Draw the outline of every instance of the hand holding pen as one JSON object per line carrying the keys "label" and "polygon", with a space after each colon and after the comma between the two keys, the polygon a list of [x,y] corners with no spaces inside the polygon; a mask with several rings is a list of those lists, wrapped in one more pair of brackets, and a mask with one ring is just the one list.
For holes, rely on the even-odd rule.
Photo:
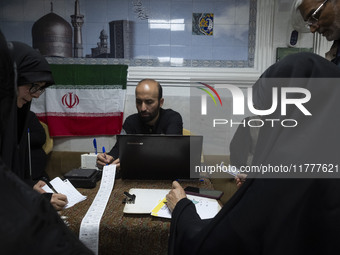
{"label": "hand holding pen", "polygon": [[58,211],[63,210],[63,209],[68,203],[68,201],[66,195],[58,193],[59,194],[53,193],[51,198],[50,202],[54,208]]}
{"label": "hand holding pen", "polygon": [[47,179],[46,177],[44,180],[46,181],[40,180],[34,185],[33,189],[37,191],[42,194],[45,193],[47,193],[41,188],[46,185],[47,185],[56,193],[53,193],[51,197],[50,202],[54,208],[58,211],[61,210],[67,205],[68,201],[66,195],[58,193],[56,191],[54,188]]}
{"label": "hand holding pen", "polygon": [[103,153],[99,153],[97,156],[97,166],[100,168],[104,167],[103,166],[111,164],[114,160],[114,159],[111,155],[107,154],[106,155],[105,147],[103,147]]}
{"label": "hand holding pen", "polygon": [[67,204],[68,203],[67,196],[63,194],[59,194],[57,191],[49,181],[47,178],[43,177],[43,182],[44,180],[46,184],[54,193],[52,194],[50,202],[54,208],[58,211],[62,210]]}

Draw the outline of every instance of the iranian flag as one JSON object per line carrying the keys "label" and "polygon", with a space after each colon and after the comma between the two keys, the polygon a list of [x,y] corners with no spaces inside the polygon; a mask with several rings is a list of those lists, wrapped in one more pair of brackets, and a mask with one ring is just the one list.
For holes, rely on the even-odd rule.
{"label": "iranian flag", "polygon": [[61,65],[55,64],[51,66],[53,76],[56,84],[47,88],[45,92],[39,98],[32,101],[31,110],[36,113],[39,119],[48,125],[51,136],[83,136],[106,135],[114,135],[120,133],[122,126],[124,106],[126,93],[127,69],[127,65]]}

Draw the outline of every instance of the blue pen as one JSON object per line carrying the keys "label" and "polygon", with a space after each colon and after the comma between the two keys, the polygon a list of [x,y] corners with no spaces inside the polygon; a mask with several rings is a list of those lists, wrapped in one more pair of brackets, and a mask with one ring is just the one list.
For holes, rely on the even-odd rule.
{"label": "blue pen", "polygon": [[[102,149],[103,155],[104,153],[104,157],[106,160],[106,156],[105,152],[106,154],[105,147],[103,145]],[[108,165],[107,163],[106,165]]]}
{"label": "blue pen", "polygon": [[97,147],[96,138],[94,138],[93,141],[94,148],[95,150],[95,154],[97,154]]}

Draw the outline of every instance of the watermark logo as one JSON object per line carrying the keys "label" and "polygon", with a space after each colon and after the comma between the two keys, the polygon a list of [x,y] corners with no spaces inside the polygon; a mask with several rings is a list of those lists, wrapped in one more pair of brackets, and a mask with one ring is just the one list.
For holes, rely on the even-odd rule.
{"label": "watermark logo", "polygon": [[[305,107],[303,104],[308,102],[311,98],[311,92],[304,88],[294,87],[282,87],[280,101],[281,99],[281,115],[286,115],[287,111],[286,110],[288,104],[294,105],[305,115],[312,115]],[[272,89],[272,106],[268,109],[264,109],[260,110],[255,108],[253,102],[253,97],[252,88],[247,88],[247,96],[248,98],[247,103],[248,109],[252,114],[261,116],[268,115],[272,114],[277,109],[278,105],[278,88],[274,87]],[[221,85],[221,88],[227,89],[231,92],[233,101],[233,115],[245,115],[245,97],[242,91],[238,86],[232,85],[226,84],[228,85]],[[201,114],[206,116],[207,112],[206,95],[201,95]],[[213,91],[217,95],[222,107],[222,102],[220,96],[213,87],[207,84],[201,83]],[[294,98],[288,98],[288,94],[292,93],[304,95],[304,97]],[[216,102],[211,93],[205,89],[199,88],[210,95],[213,99],[216,106]]]}
{"label": "watermark logo", "polygon": [[[206,88],[210,89],[217,97],[219,101],[221,106],[223,105],[220,97],[216,90],[211,86],[207,84],[200,82],[198,82],[206,87],[207,88],[198,87],[196,88],[200,89],[205,92],[211,97],[214,102],[215,106],[217,106],[217,103],[212,93],[208,90]],[[204,95],[201,95],[201,100],[202,98],[201,105],[201,113],[202,115],[206,115],[207,113],[207,99],[206,94],[202,94]]]}
{"label": "watermark logo", "polygon": [[[220,89],[226,89],[232,94],[232,111],[233,115],[238,115],[240,116],[245,115],[245,106],[247,106],[249,111],[254,115],[259,116],[265,116],[270,115],[276,111],[280,107],[281,116],[287,116],[287,106],[292,105],[299,109],[305,116],[310,116],[312,115],[304,105],[306,103],[311,99],[311,94],[309,90],[299,87],[272,87],[271,100],[271,105],[266,109],[256,109],[253,102],[253,87],[247,88],[247,99],[241,89],[234,85],[227,84],[223,85],[218,85]],[[260,124],[261,127],[265,121],[269,121],[273,127],[274,123],[280,121],[282,126],[287,127],[295,127],[299,123],[294,119],[288,119],[284,120],[274,119],[266,119],[262,118],[260,119],[256,119],[256,125]],[[222,107],[222,101],[220,96],[212,86],[204,83],[199,83],[207,87],[205,88],[199,88],[208,94],[213,100],[216,106],[217,105],[216,101],[212,93],[208,90],[206,88],[208,88],[216,95]],[[224,119],[213,119],[213,128],[217,125],[235,124],[240,125],[246,125],[245,121],[240,122]],[[206,93],[201,96],[201,115],[207,115],[207,104]],[[249,126],[253,126],[253,120],[250,120]]]}

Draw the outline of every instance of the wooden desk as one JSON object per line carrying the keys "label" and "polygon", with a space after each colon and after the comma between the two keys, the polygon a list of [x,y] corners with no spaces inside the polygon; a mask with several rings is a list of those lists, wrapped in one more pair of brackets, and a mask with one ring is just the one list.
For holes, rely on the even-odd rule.
{"label": "wooden desk", "polygon": [[[119,179],[115,181],[113,190],[100,223],[99,246],[99,254],[124,254],[128,255],[133,254],[158,255],[163,254],[167,254],[170,224],[170,220],[146,215],[129,215],[123,213],[124,204],[122,202],[124,197],[123,192],[127,191],[131,188],[136,188],[171,189],[171,181],[141,181],[123,180]],[[61,215],[68,216],[67,220],[72,231],[78,236],[81,222],[96,195],[100,185],[99,181],[95,189],[78,189],[82,194],[87,196],[86,200],[70,208],[63,211]],[[190,186],[212,189],[212,184],[208,179],[203,182],[190,182],[182,183],[183,187]]]}

